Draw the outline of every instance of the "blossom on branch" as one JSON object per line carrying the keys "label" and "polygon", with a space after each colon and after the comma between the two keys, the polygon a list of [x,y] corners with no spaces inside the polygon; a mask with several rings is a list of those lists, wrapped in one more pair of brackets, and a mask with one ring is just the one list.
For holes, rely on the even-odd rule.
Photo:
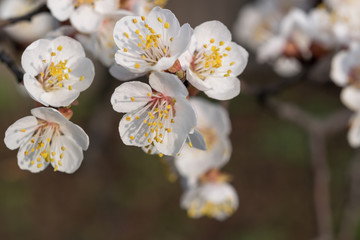
{"label": "blossom on branch", "polygon": [[46,106],[60,107],[70,105],[79,96],[80,92],[86,89],[91,85],[95,74],[93,64],[90,59],[86,58],[83,48],[79,42],[69,37],[62,36],[52,40],[42,39],[35,41],[25,49],[21,60],[22,66],[25,71],[24,78],[24,84],[31,97],[35,100]]}
{"label": "blossom on branch", "polygon": [[206,150],[201,150],[185,145],[178,156],[175,157],[175,165],[177,170],[182,177],[186,178],[187,185],[194,185],[201,175],[213,168],[220,168],[228,162],[231,156],[232,148],[229,136],[231,129],[231,124],[229,116],[226,110],[220,105],[209,102],[200,98],[191,98],[190,102],[195,111],[197,118],[197,124],[195,129],[199,131],[205,139],[206,145]]}
{"label": "blossom on branch", "polygon": [[54,171],[59,171],[67,173],[74,173],[79,167],[83,159],[83,151],[87,149],[89,144],[89,139],[85,132],[78,126],[67,119],[58,111],[51,108],[41,107],[30,110],[33,116],[29,116],[22,118],[17,121],[7,129],[4,140],[7,147],[12,150],[19,148],[18,155],[17,154],[19,168],[35,173],[42,171],[50,164],[54,167]]}
{"label": "blossom on branch", "polygon": [[188,92],[181,81],[174,75],[168,73],[158,72],[152,72],[149,78],[149,85],[141,82],[130,82],[124,83],[117,88],[110,99],[114,110],[118,112],[122,112],[126,113],[121,120],[119,126],[120,136],[124,144],[142,147],[149,145],[153,145],[159,153],[167,155],[174,155],[178,153],[196,124],[196,118],[195,113],[189,102],[186,98],[188,96]]}
{"label": "blossom on branch", "polygon": [[341,51],[335,55],[332,62],[331,73],[331,77],[334,83],[344,88],[341,93],[341,99],[344,105],[345,105],[350,109],[356,111],[360,111],[360,44],[355,43],[350,46],[350,49]]}
{"label": "blossom on branch", "polygon": [[100,25],[104,14],[108,14],[112,12],[118,8],[118,0],[47,0],[47,5],[54,17],[60,21],[65,21],[69,19],[72,25],[79,31],[85,33],[90,33],[95,31]]}
{"label": "blossom on branch", "polygon": [[205,94],[212,98],[220,100],[227,100],[233,98],[239,94],[240,90],[240,82],[237,76],[243,72],[248,60],[248,52],[239,45],[231,41],[231,34],[225,25],[218,21],[210,21],[201,24],[194,29],[194,33],[188,50],[180,59],[181,63],[187,71],[186,74],[186,79],[197,89],[205,92]]}
{"label": "blossom on branch", "polygon": [[203,216],[207,216],[219,220],[224,220],[228,217],[234,213],[238,206],[238,197],[236,192],[234,188],[229,184],[225,182],[207,182],[191,188],[186,191],[182,197],[181,202],[181,207],[187,210],[188,216],[192,218],[198,218]]}
{"label": "blossom on branch", "polygon": [[175,62],[187,48],[192,34],[192,29],[188,24],[184,24],[181,28],[176,16],[169,10],[156,7],[146,16],[138,17],[132,16],[128,16],[121,19],[116,23],[114,30],[114,39],[116,44],[119,49],[115,56],[115,60],[120,68],[109,70],[114,77],[121,80],[129,80],[146,74],[151,71],[164,71],[173,66]]}

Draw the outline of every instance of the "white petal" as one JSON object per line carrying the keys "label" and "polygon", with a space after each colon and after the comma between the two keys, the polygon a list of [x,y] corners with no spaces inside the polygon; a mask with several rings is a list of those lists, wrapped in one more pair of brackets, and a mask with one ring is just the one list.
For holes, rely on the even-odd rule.
{"label": "white petal", "polygon": [[228,100],[233,98],[237,96],[240,92],[240,80],[235,77],[224,77],[220,78],[210,77],[206,79],[207,83],[211,86],[211,90],[204,91],[206,95],[212,98],[219,100]]}
{"label": "white petal", "polygon": [[[176,36],[179,32],[180,28],[180,25],[177,18],[176,17],[171,11],[167,9],[163,9],[159,7],[155,7],[151,11],[146,18],[146,21],[150,27],[152,27],[155,31],[156,32],[162,34],[165,30],[164,25],[167,21],[169,23],[169,27],[170,28],[166,29],[167,33],[170,37]],[[162,22],[159,21],[158,18],[162,18]]]}
{"label": "white petal", "polygon": [[69,139],[72,139],[77,145],[81,147],[84,151],[88,149],[89,143],[89,138],[88,136],[82,128],[75,124],[69,121],[65,122],[61,127],[61,130],[65,136]]}
{"label": "white petal", "polygon": [[331,78],[336,85],[343,87],[347,85],[348,84],[349,76],[351,69],[359,63],[353,54],[352,54],[347,51],[341,51],[335,55],[332,61],[331,68]]}
{"label": "white petal", "polygon": [[350,146],[356,148],[360,146],[360,116],[357,112],[356,116],[355,114],[350,121],[350,128],[347,135]]}
{"label": "white petal", "polygon": [[[34,149],[34,152],[31,151],[33,144],[29,141],[28,140],[25,144],[20,147],[17,156],[19,168],[23,170],[27,170],[33,173],[36,173],[41,171],[45,169],[49,164],[49,163],[44,161],[38,162],[37,159],[40,155],[41,149]],[[28,151],[29,153],[28,155],[24,155],[25,151]],[[34,162],[33,163],[33,164],[30,163]]]}
{"label": "white petal", "polygon": [[[10,149],[13,150],[20,147],[20,145],[24,143],[29,137],[31,137],[35,130],[38,124],[38,122],[36,118],[32,116],[28,116],[18,120],[14,123],[6,130],[5,135],[4,141],[6,146]],[[25,130],[26,131],[21,131],[21,130]]]}
{"label": "white petal", "polygon": [[170,46],[170,48],[172,56],[176,56],[176,58],[179,58],[181,54],[185,52],[189,46],[193,34],[193,30],[189,24],[184,24],[177,33],[177,35],[175,35],[174,39]]}
{"label": "white petal", "polygon": [[231,34],[230,32],[225,25],[218,21],[209,21],[201,24],[194,29],[194,34],[196,38],[197,42],[197,48],[202,48],[203,44],[205,44],[209,43],[211,39],[213,39],[217,42],[218,42],[222,41],[227,42],[231,41]]}
{"label": "white petal", "polygon": [[25,88],[31,97],[32,98],[36,101],[37,101],[46,106],[50,105],[48,103],[41,100],[41,96],[42,94],[46,93],[39,81],[34,77],[27,73],[25,73],[24,76],[23,80]]}
{"label": "white petal", "polygon": [[340,98],[344,105],[348,107],[350,109],[355,111],[359,111],[360,109],[360,89],[356,87],[352,86],[348,86],[348,87],[343,88]]}
{"label": "white petal", "polygon": [[73,26],[79,31],[85,33],[91,33],[96,31],[97,29],[101,24],[103,18],[99,13],[95,12],[93,8],[90,6],[84,5],[82,5],[76,9],[72,14],[70,18],[70,21]]}
{"label": "white petal", "polygon": [[[223,58],[223,65],[225,65],[227,69],[231,69],[231,75],[233,76],[237,76],[242,73],[246,66],[248,62],[249,53],[244,49],[244,48],[237,44],[233,42],[231,42],[228,46],[232,48],[229,52],[229,56],[225,58]],[[230,64],[235,63],[232,65]]]}
{"label": "white petal", "polygon": [[189,134],[189,140],[188,138],[186,142],[189,143],[190,140],[192,147],[201,150],[206,150],[206,144],[205,140],[203,136],[199,131],[195,129],[194,132],[194,133]]}
{"label": "white petal", "polygon": [[[69,60],[69,65],[72,61],[76,61],[79,59],[77,58],[85,57],[85,53],[83,48],[80,42],[72,38],[65,36],[61,36],[52,40],[50,46],[52,48],[52,52],[55,52],[56,54],[53,60],[55,60],[55,64],[59,61]],[[58,52],[57,48],[62,45],[62,50]]]}
{"label": "white petal", "polygon": [[199,90],[202,91],[210,90],[211,88],[211,86],[208,82],[201,79],[190,69],[189,68],[186,72],[186,78],[191,84],[192,85]]}
{"label": "white petal", "polygon": [[44,71],[44,69],[48,65],[41,60],[44,60],[49,63],[51,49],[50,44],[50,40],[45,39],[41,39],[34,42],[28,46],[25,50],[22,55],[21,61],[22,67],[26,73],[27,73],[33,76],[37,76],[40,72]]}
{"label": "white petal", "polygon": [[144,83],[135,81],[136,82],[127,82],[123,84],[116,88],[111,98],[111,103],[115,111],[120,112],[128,112],[133,111],[146,105],[152,98],[147,95],[152,93],[152,90],[149,85]]}
{"label": "white petal", "polygon": [[115,78],[121,81],[125,81],[134,79],[145,75],[145,73],[135,73],[131,72],[122,66],[121,66],[117,64],[113,64],[110,68],[109,70],[111,75]]}
{"label": "white petal", "polygon": [[97,0],[99,1],[95,1],[95,6],[94,6],[96,11],[102,14],[108,14],[114,12],[114,10],[118,9],[118,5],[116,0]]}
{"label": "white petal", "polygon": [[80,94],[80,92],[75,89],[71,90],[70,90],[66,88],[62,88],[60,89],[55,91],[47,92],[42,93],[40,96],[39,102],[45,103],[47,104],[43,104],[47,106],[49,105],[55,107],[64,107],[68,106],[76,100]]}
{"label": "white petal", "polygon": [[[124,115],[119,124],[119,130],[120,136],[122,140],[125,145],[140,146],[140,147],[148,145],[148,138],[152,138],[152,134],[150,134],[147,138],[145,135],[146,132],[150,132],[148,130],[149,126],[143,122],[148,113],[147,111],[146,111],[139,115],[135,112],[132,112]],[[140,119],[136,119],[136,116],[140,117],[138,118]],[[130,121],[126,120],[130,118]]]}
{"label": "white petal", "polygon": [[175,123],[171,127],[172,131],[164,136],[163,143],[154,143],[158,150],[160,152],[166,155],[170,155],[174,156],[176,154],[180,151],[188,136],[191,130],[195,127],[196,123],[196,117],[195,113],[188,100],[184,97],[176,98],[176,102],[174,106],[175,111],[175,119],[174,117]]}
{"label": "white petal", "polygon": [[50,122],[61,124],[64,124],[68,122],[68,121],[59,111],[52,108],[43,107],[39,107],[31,110],[31,114],[37,118],[40,119]]}
{"label": "white petal", "polygon": [[216,104],[198,97],[194,97],[189,100],[192,106],[195,111],[197,118],[197,123],[196,128],[201,129],[214,128],[219,135],[229,135],[231,131],[231,124],[229,114],[226,109],[219,104]]}
{"label": "white petal", "polygon": [[53,16],[60,21],[64,21],[68,19],[73,12],[74,10],[74,5],[73,0],[60,0],[62,1],[56,0],[48,0],[47,2],[47,6],[50,10]]}
{"label": "white petal", "polygon": [[169,73],[161,72],[152,72],[149,77],[149,83],[152,88],[159,92],[164,94],[165,96],[169,96],[173,97],[178,96],[187,96],[188,92],[183,83],[179,80],[177,76]]}
{"label": "white petal", "polygon": [[70,174],[75,172],[80,166],[82,162],[83,158],[83,152],[80,146],[71,139],[64,136],[57,136],[53,138],[53,142],[51,146],[50,152],[55,152],[57,155],[53,156],[54,160],[51,164],[58,171],[64,172]]}
{"label": "white petal", "polygon": [[[73,70],[72,71],[69,75],[69,83],[72,83],[71,80],[75,80],[75,84],[72,84],[73,89],[77,90],[78,91],[83,91],[85,90],[92,84],[95,74],[94,64],[92,62],[89,58],[80,58],[75,62],[71,64],[70,62],[68,67]],[[68,85],[64,84],[65,88],[68,87],[66,86]]]}

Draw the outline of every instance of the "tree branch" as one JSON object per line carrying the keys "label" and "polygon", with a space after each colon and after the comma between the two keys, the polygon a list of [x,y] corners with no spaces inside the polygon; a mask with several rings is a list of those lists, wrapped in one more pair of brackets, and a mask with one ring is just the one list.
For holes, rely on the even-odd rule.
{"label": "tree branch", "polygon": [[349,169],[350,181],[350,185],[349,198],[344,210],[342,221],[340,227],[339,235],[338,240],[355,240],[357,236],[355,236],[357,228],[359,222],[360,202],[360,150],[358,149],[355,154]]}
{"label": "tree branch", "polygon": [[18,17],[11,18],[2,20],[0,20],[0,28],[2,28],[11,24],[12,24],[23,21],[29,21],[33,18],[32,17],[40,13],[44,12],[48,12],[49,10],[45,4],[43,4],[34,10],[30,12],[25,15]]}
{"label": "tree branch", "polygon": [[0,51],[0,62],[4,63],[14,74],[18,82],[18,83],[22,83],[23,79],[23,75],[24,75],[23,71],[19,68],[12,58],[4,51]]}

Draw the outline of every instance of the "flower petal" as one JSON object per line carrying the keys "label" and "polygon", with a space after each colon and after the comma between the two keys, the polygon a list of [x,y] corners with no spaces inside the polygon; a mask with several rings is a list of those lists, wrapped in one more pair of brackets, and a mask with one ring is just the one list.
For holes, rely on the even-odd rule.
{"label": "flower petal", "polygon": [[177,76],[169,73],[161,72],[152,72],[149,77],[149,83],[152,88],[159,92],[164,94],[164,95],[172,97],[179,96],[187,96],[188,92],[183,83],[179,80]]}
{"label": "flower petal", "polygon": [[342,89],[340,97],[342,102],[342,103],[350,109],[355,111],[359,111],[360,109],[360,89],[356,87],[353,86],[349,86]]}
{"label": "flower petal", "polygon": [[103,18],[99,13],[95,12],[92,6],[82,5],[81,5],[73,12],[70,18],[70,21],[73,26],[79,31],[85,33],[90,33],[95,32],[100,25]]}
{"label": "flower petal", "polygon": [[46,39],[39,39],[28,46],[23,53],[21,59],[22,69],[23,67],[24,71],[34,77],[43,72],[47,65],[47,64],[41,60],[45,60],[45,62],[49,62],[51,56],[50,54],[51,50],[51,46],[50,45],[51,41]]}
{"label": "flower petal", "polygon": [[145,75],[145,73],[134,73],[130,71],[126,68],[117,64],[113,64],[110,68],[109,70],[111,75],[115,78],[121,81],[125,81],[134,79]]}
{"label": "flower petal", "polygon": [[13,150],[20,147],[20,145],[24,143],[27,139],[31,137],[35,130],[38,124],[38,122],[36,118],[32,116],[28,116],[18,120],[14,123],[6,130],[5,135],[4,141],[6,146],[10,149]]}
{"label": "flower petal", "polygon": [[233,98],[237,96],[240,92],[240,82],[238,78],[234,77],[224,77],[220,78],[210,77],[206,79],[206,80],[211,87],[211,89],[206,91],[205,92],[206,95],[212,98],[219,100],[228,100]]}
{"label": "flower petal", "polygon": [[[95,71],[94,66],[92,62],[89,58],[82,58],[77,60],[77,61],[70,65],[70,62],[69,65],[70,69],[72,69],[72,73],[69,73],[69,77],[70,83],[74,89],[80,92],[86,90],[92,83],[95,75]],[[76,81],[72,84],[72,80]]]}
{"label": "flower petal", "polygon": [[47,6],[50,10],[53,16],[60,21],[64,21],[68,19],[70,17],[74,10],[74,5],[73,0],[60,0],[62,1],[56,0],[48,0],[47,2]]}
{"label": "flower petal", "polygon": [[197,47],[195,48],[202,48],[203,44],[209,43],[211,39],[213,39],[218,42],[222,41],[227,42],[231,41],[231,34],[230,32],[224,24],[219,21],[209,21],[201,24],[194,29],[194,34],[197,41]]}
{"label": "flower petal", "polygon": [[111,102],[114,110],[118,112],[128,112],[133,111],[144,106],[151,100],[151,96],[152,90],[149,85],[144,83],[135,81],[136,82],[127,82],[123,84],[116,88],[111,98]]}
{"label": "flower petal", "polygon": [[[27,170],[33,173],[37,173],[45,169],[49,164],[49,163],[40,158],[41,160],[40,162],[36,161],[38,160],[41,152],[41,149],[35,148],[33,152],[31,149],[33,148],[33,144],[29,141],[28,141],[20,147],[17,156],[19,168],[23,170]],[[29,154],[24,154],[27,153]]]}
{"label": "flower petal", "polygon": [[63,172],[70,174],[75,172],[80,166],[82,162],[83,158],[83,152],[80,146],[71,139],[64,136],[55,136],[53,140],[50,151],[56,153],[53,157],[54,161],[50,161],[55,170]]}

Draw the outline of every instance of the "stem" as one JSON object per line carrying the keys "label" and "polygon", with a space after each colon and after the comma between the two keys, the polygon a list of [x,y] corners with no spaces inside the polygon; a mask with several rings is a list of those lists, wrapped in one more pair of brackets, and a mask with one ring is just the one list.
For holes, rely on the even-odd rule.
{"label": "stem", "polygon": [[19,68],[12,58],[6,53],[4,51],[0,51],[0,62],[1,62],[7,65],[7,66],[14,74],[18,82],[18,83],[22,83],[23,79],[23,75],[24,75],[23,71]]}
{"label": "stem", "polygon": [[356,232],[359,221],[360,203],[360,187],[359,189],[360,183],[360,150],[357,150],[353,158],[351,165],[349,169],[350,181],[350,189],[349,198],[344,210],[344,213],[340,227],[339,235],[338,240],[355,240],[356,236]]}

